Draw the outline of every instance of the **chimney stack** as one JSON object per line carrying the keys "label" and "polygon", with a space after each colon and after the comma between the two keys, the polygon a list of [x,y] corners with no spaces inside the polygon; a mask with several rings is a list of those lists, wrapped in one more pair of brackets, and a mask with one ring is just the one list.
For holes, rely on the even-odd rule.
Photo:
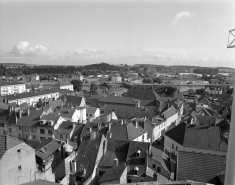
{"label": "chimney stack", "polygon": [[30,112],[30,108],[28,108],[27,111],[27,116],[29,116]]}
{"label": "chimney stack", "polygon": [[95,140],[96,136],[96,132],[90,132],[90,140]]}
{"label": "chimney stack", "polygon": [[138,128],[138,124],[137,120],[134,120],[134,124],[136,128]]}
{"label": "chimney stack", "polygon": [[110,139],[112,138],[112,133],[113,132],[109,131],[107,133],[107,138]]}
{"label": "chimney stack", "polygon": [[117,158],[115,158],[113,162],[113,166],[116,167],[117,167],[119,163]]}

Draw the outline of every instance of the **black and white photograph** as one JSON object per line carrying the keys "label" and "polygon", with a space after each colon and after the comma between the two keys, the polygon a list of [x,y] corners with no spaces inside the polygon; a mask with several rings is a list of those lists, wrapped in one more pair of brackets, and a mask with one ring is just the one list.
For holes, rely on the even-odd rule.
{"label": "black and white photograph", "polygon": [[231,0],[0,0],[0,185],[208,185],[235,185],[235,102],[234,98],[235,66],[235,1]]}

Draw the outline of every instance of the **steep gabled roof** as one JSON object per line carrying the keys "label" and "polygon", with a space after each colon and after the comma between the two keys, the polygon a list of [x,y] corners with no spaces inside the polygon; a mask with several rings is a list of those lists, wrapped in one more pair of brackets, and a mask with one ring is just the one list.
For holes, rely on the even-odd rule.
{"label": "steep gabled roof", "polygon": [[47,139],[43,140],[39,146],[35,149],[35,152],[36,156],[42,159],[46,159],[51,155],[58,149],[62,146],[61,142],[57,140],[51,139]]}
{"label": "steep gabled roof", "polygon": [[76,107],[76,106],[80,106],[83,99],[83,97],[73,96],[68,95],[64,95],[59,98],[60,99],[64,102],[65,102],[66,105],[70,105]]}
{"label": "steep gabled roof", "polygon": [[165,133],[165,135],[172,139],[173,140],[181,145],[183,145],[184,141],[184,137],[186,128],[186,123],[183,122],[179,124],[175,127]]}
{"label": "steep gabled roof", "polygon": [[125,125],[118,125],[112,124],[111,126],[111,130],[110,130],[112,134],[112,139],[128,140],[129,139],[128,136],[127,126]]}
{"label": "steep gabled roof", "polygon": [[100,177],[99,183],[106,182],[107,182],[120,179],[126,167],[125,165],[120,165],[116,167],[114,167],[106,171],[101,178]]}
{"label": "steep gabled roof", "polygon": [[215,155],[199,153],[192,152],[178,151],[177,174],[176,179],[179,180],[191,180],[201,182],[212,182],[218,173],[222,173],[225,169],[226,163],[225,164],[226,158],[220,155]]}

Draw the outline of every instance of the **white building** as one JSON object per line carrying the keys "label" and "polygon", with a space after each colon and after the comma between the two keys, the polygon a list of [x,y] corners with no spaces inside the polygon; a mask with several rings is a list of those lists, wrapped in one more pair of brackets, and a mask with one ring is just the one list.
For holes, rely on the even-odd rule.
{"label": "white building", "polygon": [[43,100],[50,99],[55,100],[59,97],[59,93],[58,90],[54,89],[49,89],[47,90],[42,90],[31,92],[23,93],[19,94],[15,94],[6,96],[3,97],[6,104],[7,103],[15,103],[19,105],[25,102],[29,104],[34,106],[37,102],[38,103],[40,99]]}
{"label": "white building", "polygon": [[69,83],[65,83],[59,82],[53,85],[54,88],[64,89],[67,89],[71,91],[73,91],[73,84]]}
{"label": "white building", "polygon": [[10,95],[13,94],[17,94],[25,92],[26,90],[25,84],[23,83],[11,81],[10,82],[0,81],[0,96]]}

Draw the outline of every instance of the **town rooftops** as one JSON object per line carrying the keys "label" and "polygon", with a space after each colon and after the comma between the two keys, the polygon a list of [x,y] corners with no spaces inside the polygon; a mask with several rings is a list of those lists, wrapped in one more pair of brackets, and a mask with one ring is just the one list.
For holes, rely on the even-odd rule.
{"label": "town rooftops", "polygon": [[133,98],[127,97],[110,96],[107,96],[107,97],[100,99],[99,102],[106,103],[110,103],[121,104],[136,105],[136,103],[139,101]]}
{"label": "town rooftops", "polygon": [[120,179],[123,173],[126,168],[126,166],[124,165],[118,165],[120,166],[116,166],[106,171],[101,178],[100,177],[99,183],[106,182],[107,182]]}
{"label": "town rooftops", "polygon": [[46,159],[51,155],[58,149],[61,148],[62,145],[60,141],[52,139],[44,139],[46,140],[42,140],[41,144],[35,149],[35,152],[36,156],[42,159]]}
{"label": "town rooftops", "polygon": [[197,125],[201,125],[214,126],[215,124],[216,118],[215,117],[207,116],[199,115],[195,115],[195,120],[196,118],[195,122]]}
{"label": "town rooftops", "polygon": [[207,182],[212,184],[218,184],[218,182],[216,183],[216,179],[218,180],[216,176],[217,174],[222,172],[225,171],[226,163],[226,157],[219,155],[215,155],[199,153],[192,152],[178,151],[177,174],[176,179],[179,180],[184,180],[189,179],[195,181],[203,182]]}
{"label": "town rooftops", "polygon": [[222,140],[220,131],[219,127],[213,126],[205,126],[187,125],[183,122],[178,125],[167,132],[164,134],[176,142],[185,147],[196,148],[211,150],[222,151],[227,151],[227,144]]}
{"label": "town rooftops", "polygon": [[18,116],[16,112],[12,112],[12,114],[11,114],[9,119],[8,124],[17,124],[19,126],[25,126],[30,127],[36,124],[37,124],[40,119],[40,117],[43,111],[41,110],[36,110],[32,108],[30,108],[29,111],[29,116],[26,109],[24,111],[23,109],[22,117],[20,118],[18,118]]}
{"label": "town rooftops", "polygon": [[110,130],[112,134],[112,139],[128,140],[128,136],[127,127],[126,125],[118,125],[112,124],[111,126],[111,130]]}
{"label": "town rooftops", "polygon": [[76,106],[80,106],[83,99],[83,97],[73,96],[68,95],[64,95],[59,98],[60,99],[64,102],[65,102],[66,105],[70,105],[75,107]]}
{"label": "town rooftops", "polygon": [[55,87],[70,86],[68,85],[72,86],[74,85],[70,83],[60,82],[59,82],[53,85]]}
{"label": "town rooftops", "polygon": [[86,107],[86,113],[89,114],[93,114],[99,109],[96,107]]}
{"label": "town rooftops", "polygon": [[115,112],[116,116],[120,119],[126,119],[141,118],[145,117],[145,116],[151,119],[153,117],[156,115],[156,112],[154,112],[147,110],[144,108],[130,106],[118,105],[106,105],[104,109],[105,112],[109,112],[113,110],[115,110]]}
{"label": "town rooftops", "polygon": [[79,149],[75,158],[77,169],[79,174],[83,174],[83,178],[81,182],[78,184],[83,184],[90,176],[93,173],[95,165],[96,165],[96,160],[100,145],[101,144],[102,136],[102,135],[97,134],[94,140],[92,140],[89,138],[88,137],[86,138],[83,137],[83,139],[79,147]]}
{"label": "town rooftops", "polygon": [[77,124],[75,122],[65,121],[63,121],[60,125],[58,129],[58,132],[61,133],[66,134],[70,134],[70,132],[71,132],[73,128],[73,124]]}
{"label": "town rooftops", "polygon": [[18,85],[25,85],[25,84],[20,82],[14,81],[6,82],[8,81],[2,81],[1,79],[0,84],[0,86],[10,86],[15,85],[13,86]]}
{"label": "town rooftops", "polygon": [[48,94],[58,93],[60,92],[56,89],[48,89],[46,90],[39,90],[32,92],[27,92],[13,95],[9,95],[3,97],[6,99],[9,100],[14,100],[23,99],[31,97],[40,96]]}

